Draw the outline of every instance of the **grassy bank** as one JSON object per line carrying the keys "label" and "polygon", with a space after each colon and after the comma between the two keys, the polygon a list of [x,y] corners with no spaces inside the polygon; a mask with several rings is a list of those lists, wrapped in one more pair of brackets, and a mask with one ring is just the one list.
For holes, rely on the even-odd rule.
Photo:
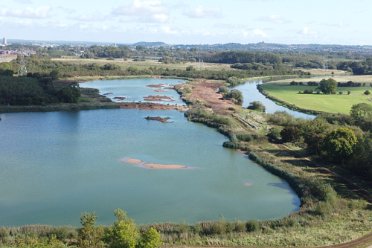
{"label": "grassy bank", "polygon": [[[337,94],[332,95],[316,94],[299,94],[305,90],[316,91],[316,86],[292,86],[287,83],[278,83],[266,83],[260,86],[261,92],[270,98],[287,106],[293,109],[305,112],[322,113],[320,112],[336,113],[349,114],[352,106],[359,103],[371,103],[371,96],[364,95],[364,91],[368,90],[372,91],[372,87],[367,86],[363,87],[338,87]],[[338,93],[342,91],[342,95]],[[350,94],[347,94],[349,90]]]}

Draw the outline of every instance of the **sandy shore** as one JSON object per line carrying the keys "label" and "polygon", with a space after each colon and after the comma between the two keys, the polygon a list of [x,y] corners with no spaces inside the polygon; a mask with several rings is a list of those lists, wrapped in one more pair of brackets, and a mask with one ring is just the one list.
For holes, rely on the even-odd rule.
{"label": "sandy shore", "polygon": [[175,170],[186,169],[190,169],[190,167],[183,165],[173,164],[169,164],[151,163],[147,163],[139,159],[131,158],[124,158],[120,160],[123,163],[134,165],[142,168],[156,170]]}

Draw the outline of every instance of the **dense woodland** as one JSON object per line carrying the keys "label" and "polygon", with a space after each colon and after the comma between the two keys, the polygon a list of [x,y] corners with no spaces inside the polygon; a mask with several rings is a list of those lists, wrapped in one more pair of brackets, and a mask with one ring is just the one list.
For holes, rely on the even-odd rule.
{"label": "dense woodland", "polygon": [[8,75],[0,76],[0,105],[42,105],[54,103],[76,103],[80,96],[80,90],[77,83],[56,81],[56,78],[53,77],[54,72],[47,75],[29,73],[27,76],[19,77],[10,76]]}

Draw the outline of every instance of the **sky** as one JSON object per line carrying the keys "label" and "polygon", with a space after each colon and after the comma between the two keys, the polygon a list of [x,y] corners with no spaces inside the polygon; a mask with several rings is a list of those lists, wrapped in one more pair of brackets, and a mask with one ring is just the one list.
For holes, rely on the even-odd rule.
{"label": "sky", "polygon": [[11,39],[42,40],[87,41],[122,43],[127,44],[142,41],[159,41],[171,44],[185,44],[252,43],[261,42],[291,44],[332,44],[355,45],[372,45],[372,33],[370,29],[372,22],[372,0],[216,0],[0,0],[0,37]]}

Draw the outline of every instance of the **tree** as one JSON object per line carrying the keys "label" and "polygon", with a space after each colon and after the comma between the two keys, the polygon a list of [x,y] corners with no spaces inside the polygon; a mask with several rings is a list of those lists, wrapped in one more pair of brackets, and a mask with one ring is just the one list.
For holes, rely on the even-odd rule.
{"label": "tree", "polygon": [[352,106],[350,114],[353,119],[358,122],[364,121],[367,120],[372,120],[372,105],[365,103],[360,103]]}
{"label": "tree", "polygon": [[330,125],[323,119],[318,119],[318,118],[309,122],[308,122],[301,127],[305,143],[307,144],[307,151],[313,154],[320,154],[322,149],[322,144],[327,134],[330,127]]}
{"label": "tree", "polygon": [[79,229],[78,234],[78,239],[79,247],[85,248],[102,247],[102,242],[101,240],[103,236],[103,230],[100,228],[95,227],[96,220],[97,218],[95,214],[93,213],[83,213],[80,218],[80,222],[82,226],[83,227]]}
{"label": "tree", "polygon": [[137,244],[139,237],[139,233],[136,225],[133,220],[128,217],[126,213],[121,209],[115,209],[114,213],[117,219],[114,223],[113,226],[109,228],[106,234],[106,240],[110,248],[135,248]]}
{"label": "tree", "polygon": [[336,162],[343,162],[351,157],[353,153],[357,143],[357,139],[355,134],[352,129],[344,127],[332,131],[325,137],[323,146],[325,153],[326,158]]}
{"label": "tree", "polygon": [[320,82],[319,86],[319,90],[323,92],[325,94],[335,94],[337,89],[337,83],[334,79],[330,78],[328,79],[322,79]]}
{"label": "tree", "polygon": [[138,245],[138,248],[157,248],[161,246],[162,244],[162,242],[161,237],[159,233],[155,228],[151,227],[143,233],[141,237],[140,241]]}

